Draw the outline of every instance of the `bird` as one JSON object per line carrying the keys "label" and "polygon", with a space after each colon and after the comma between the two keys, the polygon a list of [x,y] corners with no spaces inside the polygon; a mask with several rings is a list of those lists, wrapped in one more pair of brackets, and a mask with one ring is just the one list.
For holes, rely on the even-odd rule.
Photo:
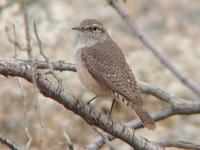
{"label": "bird", "polygon": [[122,97],[133,110],[134,110],[144,126],[145,127],[150,130],[156,130],[156,125],[154,121],[145,108],[144,108],[142,100],[143,100],[142,95],[140,88],[130,67],[127,62],[123,53],[119,46],[113,41],[106,29],[102,23],[94,19],[86,19],[81,22],[78,26],[71,28],[77,31],[77,35],[75,47],[76,55],[75,53],[75,58],[77,70],[78,75],[81,82],[85,87],[96,94],[96,96],[109,97]]}

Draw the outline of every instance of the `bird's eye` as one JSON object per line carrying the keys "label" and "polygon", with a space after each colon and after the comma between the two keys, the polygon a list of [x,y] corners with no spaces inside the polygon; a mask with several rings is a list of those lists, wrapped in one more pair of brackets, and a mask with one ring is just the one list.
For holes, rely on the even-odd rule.
{"label": "bird's eye", "polygon": [[93,27],[93,30],[96,31],[97,31],[98,28],[97,27]]}

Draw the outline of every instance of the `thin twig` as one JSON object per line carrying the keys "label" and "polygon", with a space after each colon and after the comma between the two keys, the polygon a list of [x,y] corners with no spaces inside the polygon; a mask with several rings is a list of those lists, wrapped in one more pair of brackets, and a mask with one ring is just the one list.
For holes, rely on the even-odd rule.
{"label": "thin twig", "polygon": [[[33,73],[32,79],[34,84],[34,88],[36,87],[36,85],[34,77],[34,73],[36,68],[35,65],[35,61],[33,59],[32,52],[31,41],[30,32],[29,25],[29,21],[27,9],[27,2],[26,0],[22,0],[23,12],[24,22],[25,28],[25,32],[26,46],[25,48],[27,52],[30,62],[31,60],[31,65],[32,75]],[[34,90],[35,95],[36,93],[36,91]]]}
{"label": "thin twig", "polygon": [[154,54],[163,65],[173,73],[178,80],[190,89],[197,95],[200,96],[200,85],[198,84],[189,77],[183,72],[175,66],[175,65],[171,60],[164,52],[164,50],[160,48],[155,44],[152,41],[145,33],[141,28],[140,29],[134,20],[134,19],[129,16],[126,10],[119,6],[121,5],[117,4],[116,0],[108,0],[108,3],[116,10],[123,20],[128,26],[131,30],[134,35],[136,34],[137,36],[144,45],[145,46]]}
{"label": "thin twig", "polygon": [[[35,63],[33,59],[32,52],[31,41],[30,32],[29,25],[29,21],[27,9],[27,2],[26,0],[22,0],[23,12],[24,22],[25,30],[25,34],[26,44],[25,48],[27,52],[29,60],[31,61],[31,65],[32,75],[33,73],[34,74],[36,67],[35,68]],[[34,88],[36,86],[35,82],[34,75],[33,74],[32,78],[34,84]]]}
{"label": "thin twig", "polygon": [[32,52],[31,41],[30,43],[31,39],[29,25],[29,21],[27,9],[27,1],[26,0],[22,0],[23,11],[24,23],[25,27],[25,31],[26,45],[26,50],[30,59],[32,58]]}
{"label": "thin twig", "polygon": [[[99,128],[93,127],[93,130],[97,132],[103,139],[105,143],[109,149],[110,150],[115,150],[115,149],[111,143],[110,142],[106,135],[103,134],[105,133],[101,133],[103,132],[98,129]],[[93,147],[87,147],[87,150],[94,150]]]}
{"label": "thin twig", "polygon": [[[17,79],[20,89],[22,97],[21,98],[23,103],[23,107],[24,123],[26,136],[28,137],[28,143],[27,141],[25,148],[23,149],[27,150],[29,149],[32,139],[31,135],[28,128],[28,120],[26,108],[26,103],[25,98],[24,91],[21,79],[19,78],[17,78]],[[14,58],[17,59],[17,47],[20,50],[27,50],[27,48],[22,49],[22,45],[21,47],[17,39],[17,35],[15,26],[14,24],[12,25],[13,31],[13,35],[14,39],[12,39],[9,33],[9,30],[7,26],[6,30],[7,36],[10,43],[14,45]],[[30,39],[29,42],[30,44]]]}
{"label": "thin twig", "polygon": [[27,150],[29,149],[32,139],[28,126],[28,118],[27,114],[26,103],[25,99],[24,90],[21,79],[19,78],[18,77],[18,81],[22,97],[21,100],[22,98],[23,106],[23,111],[24,119],[24,123],[25,129],[24,127],[26,135],[28,138],[28,142],[26,144],[24,149]]}
{"label": "thin twig", "polygon": [[[57,81],[59,85],[59,90],[63,91],[61,90],[63,90],[62,81],[62,80],[58,78],[54,71],[49,58],[46,56],[42,48],[42,41],[41,41],[37,30],[37,26],[35,21],[33,21],[34,34],[36,38],[38,45],[41,56],[43,57],[47,64],[50,71],[49,71]],[[45,126],[43,123],[41,118],[40,118],[39,119],[40,123],[42,128],[46,127]],[[38,112],[40,114],[39,110],[39,108],[38,109],[37,108]],[[35,60],[35,66],[36,64],[37,60],[36,62]],[[46,129],[45,132],[46,134]],[[39,117],[41,116],[39,115]]]}
{"label": "thin twig", "polygon": [[25,127],[25,131],[27,136],[28,136],[28,141],[25,146],[24,150],[29,150],[30,148],[31,143],[32,141],[32,137],[27,127]]}
{"label": "thin twig", "polygon": [[[16,47],[20,50],[24,51],[26,49],[23,49],[19,43],[16,38],[12,39],[9,31],[9,27],[7,26],[6,25],[5,30],[6,34],[9,42],[13,44],[14,46],[15,47]],[[14,37],[16,37],[16,33],[14,32],[16,32],[15,27],[13,24]]]}
{"label": "thin twig", "polygon": [[10,140],[6,138],[1,135],[0,136],[0,142],[5,145],[6,145],[12,150],[19,150],[21,149]]}
{"label": "thin twig", "polygon": [[64,136],[66,140],[66,143],[70,150],[75,150],[74,145],[71,140],[67,133],[65,132],[64,131]]}
{"label": "thin twig", "polygon": [[61,86],[62,84],[61,85],[62,81],[62,80],[58,78],[54,71],[49,58],[47,57],[43,51],[42,47],[42,43],[38,34],[37,30],[37,26],[35,21],[33,22],[34,28],[34,33],[37,40],[38,45],[39,49],[41,55],[45,60],[46,61],[49,68],[50,72],[53,76],[58,82]]}
{"label": "thin twig", "polygon": [[[26,44],[25,48],[27,52],[28,57],[31,63],[31,71],[32,81],[34,88],[34,107],[36,111],[37,117],[39,121],[41,128],[44,129],[45,127],[44,123],[42,121],[40,110],[40,108],[38,102],[38,94],[36,80],[34,75],[36,71],[35,59],[34,61],[33,56],[31,44],[31,37],[29,25],[30,24],[29,21],[28,13],[27,8],[27,0],[22,0],[23,14],[24,20],[25,32],[25,36]],[[29,146],[29,143],[30,142],[32,141],[32,138],[29,138],[29,140],[28,144],[27,142],[27,146]],[[27,133],[29,133],[29,136],[30,134],[27,129]],[[39,133],[42,134],[42,132]],[[30,135],[29,137],[31,137]]]}
{"label": "thin twig", "polygon": [[[14,41],[16,44],[17,42],[17,36],[15,26],[13,23],[12,27],[13,27]],[[17,59],[17,48],[15,44],[14,45],[14,58]]]}

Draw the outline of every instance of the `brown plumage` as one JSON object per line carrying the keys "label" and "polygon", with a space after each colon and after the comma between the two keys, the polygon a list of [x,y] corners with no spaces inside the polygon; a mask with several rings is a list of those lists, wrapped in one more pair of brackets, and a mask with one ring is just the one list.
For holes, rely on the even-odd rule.
{"label": "brown plumage", "polygon": [[[83,84],[98,95],[104,96],[113,95],[113,92],[123,97],[127,102],[135,111],[141,120],[145,127],[153,131],[156,127],[155,123],[148,113],[144,108],[142,102],[142,97],[141,92],[133,74],[129,66],[126,61],[124,56],[121,50],[117,45],[111,38],[107,38],[105,41],[98,42],[93,45],[80,48],[76,54],[77,68],[79,75]],[[88,24],[84,26],[89,26]],[[106,30],[103,27],[101,28]]]}

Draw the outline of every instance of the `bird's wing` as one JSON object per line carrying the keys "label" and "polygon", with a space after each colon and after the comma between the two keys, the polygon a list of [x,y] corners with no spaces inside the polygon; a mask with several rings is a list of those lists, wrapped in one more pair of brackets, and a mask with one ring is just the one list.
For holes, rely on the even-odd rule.
{"label": "bird's wing", "polygon": [[103,84],[111,89],[118,94],[119,94],[124,97],[127,101],[136,106],[136,105],[141,106],[142,104],[141,92],[140,91],[135,80],[135,78],[130,68],[125,60],[125,58],[122,52],[118,46],[113,41],[111,42],[105,42],[98,44],[95,45],[91,47],[82,49],[81,57],[86,67],[93,76],[99,83]]}

